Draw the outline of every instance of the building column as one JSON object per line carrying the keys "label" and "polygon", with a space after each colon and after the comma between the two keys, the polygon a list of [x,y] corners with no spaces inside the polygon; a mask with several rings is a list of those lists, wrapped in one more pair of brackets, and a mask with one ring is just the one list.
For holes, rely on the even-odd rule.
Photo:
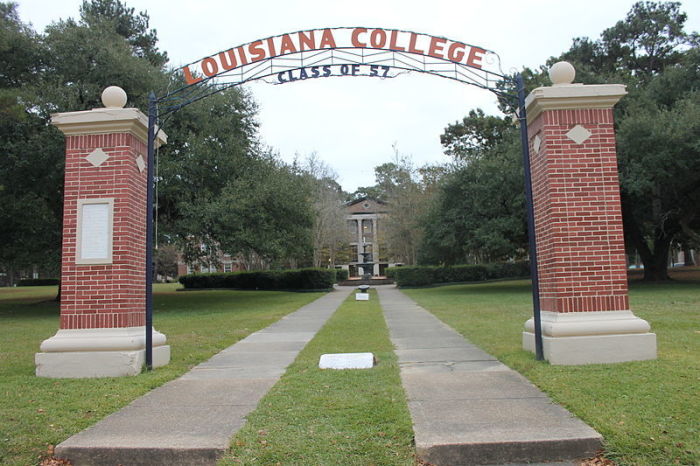
{"label": "building column", "polygon": [[[357,231],[358,235],[357,240],[357,262],[362,264],[363,260],[361,254],[362,251],[363,253],[363,242],[362,221],[364,221],[360,218],[358,219],[357,220]],[[358,275],[359,273],[359,268],[358,270]]]}
{"label": "building column", "polygon": [[373,276],[379,276],[379,245],[378,240],[377,221],[376,217],[372,219],[372,227],[373,235],[372,250],[374,266],[373,267]]}
{"label": "building column", "polygon": [[[60,327],[56,335],[44,341],[35,357],[37,376],[60,378],[108,377],[140,374],[145,358],[145,288],[147,157],[147,117],[136,108],[124,108],[126,96],[123,90],[111,86],[101,95],[105,107],[88,111],[54,114],[51,122],[66,135],[66,151],[61,284]],[[165,335],[153,330],[153,366],[157,367],[169,363],[170,351]],[[166,135],[159,131],[156,141],[157,146],[166,142]]]}
{"label": "building column", "polygon": [[[626,266],[612,107],[626,94],[624,85],[594,85],[572,84],[575,73],[570,64],[562,62],[554,65],[550,73],[554,86],[537,88],[526,98],[535,219],[544,357],[552,364],[576,364],[603,363],[656,359],[656,338],[647,322],[635,316],[629,308]],[[523,339],[524,348],[534,352],[534,324],[531,318],[526,324]]]}

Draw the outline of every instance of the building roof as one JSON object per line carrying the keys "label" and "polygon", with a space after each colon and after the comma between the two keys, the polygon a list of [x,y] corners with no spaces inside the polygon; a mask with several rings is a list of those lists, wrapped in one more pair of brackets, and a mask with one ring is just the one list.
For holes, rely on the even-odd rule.
{"label": "building roof", "polygon": [[386,203],[377,199],[367,197],[363,197],[352,201],[346,204],[346,210],[348,214],[358,214],[379,213],[383,213],[387,212]]}

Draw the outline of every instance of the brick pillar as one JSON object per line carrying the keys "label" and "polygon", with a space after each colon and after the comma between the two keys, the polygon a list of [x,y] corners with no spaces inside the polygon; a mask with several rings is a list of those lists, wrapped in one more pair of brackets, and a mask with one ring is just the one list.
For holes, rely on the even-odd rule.
{"label": "brick pillar", "polygon": [[[35,357],[37,375],[45,377],[99,377],[135,375],[141,372],[145,357],[145,292],[147,117],[136,108],[122,108],[127,97],[119,88],[108,88],[103,95],[104,108],[53,115],[52,121],[66,136],[63,242],[62,248],[60,328],[55,336],[44,341]],[[154,367],[169,363],[169,347],[163,334],[153,331]],[[156,144],[166,143],[166,136],[161,132]]]}
{"label": "brick pillar", "polygon": [[[594,85],[572,84],[574,69],[567,63],[557,63],[550,72],[554,86],[535,89],[526,99],[536,231],[544,355],[553,364],[579,364],[617,362],[656,358],[656,338],[647,322],[636,317],[629,309],[626,266],[612,107],[626,94],[624,85]],[[531,318],[526,324],[523,339],[524,348],[534,351],[534,325]]]}

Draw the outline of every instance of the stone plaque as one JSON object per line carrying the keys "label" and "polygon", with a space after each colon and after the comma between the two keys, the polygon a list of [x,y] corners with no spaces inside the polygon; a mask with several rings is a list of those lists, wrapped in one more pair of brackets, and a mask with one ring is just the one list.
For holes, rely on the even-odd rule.
{"label": "stone plaque", "polygon": [[107,200],[83,200],[79,202],[78,249],[78,253],[76,258],[78,263],[110,263],[112,259],[112,199]]}
{"label": "stone plaque", "polygon": [[320,357],[319,368],[324,369],[368,369],[373,367],[375,362],[373,353],[337,353],[335,354],[324,354]]}

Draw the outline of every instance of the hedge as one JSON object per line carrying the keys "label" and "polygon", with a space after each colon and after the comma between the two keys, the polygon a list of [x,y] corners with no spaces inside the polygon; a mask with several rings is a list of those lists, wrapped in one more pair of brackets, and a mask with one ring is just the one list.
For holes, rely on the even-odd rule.
{"label": "hedge", "polygon": [[336,275],[336,282],[340,282],[348,279],[349,277],[349,271],[346,269],[335,269]]}
{"label": "hedge", "polygon": [[59,284],[59,279],[55,278],[46,278],[42,279],[22,279],[18,282],[17,286],[50,286]]}
{"label": "hedge", "polygon": [[386,273],[387,277],[393,278],[399,287],[406,286],[425,286],[440,283],[470,282],[492,279],[529,277],[529,263],[525,261],[503,263],[449,266],[405,266],[388,268]]}
{"label": "hedge", "polygon": [[306,269],[219,273],[192,274],[180,276],[178,280],[186,289],[224,288],[270,290],[316,290],[332,288],[336,280],[336,271],[331,269],[311,268]]}

